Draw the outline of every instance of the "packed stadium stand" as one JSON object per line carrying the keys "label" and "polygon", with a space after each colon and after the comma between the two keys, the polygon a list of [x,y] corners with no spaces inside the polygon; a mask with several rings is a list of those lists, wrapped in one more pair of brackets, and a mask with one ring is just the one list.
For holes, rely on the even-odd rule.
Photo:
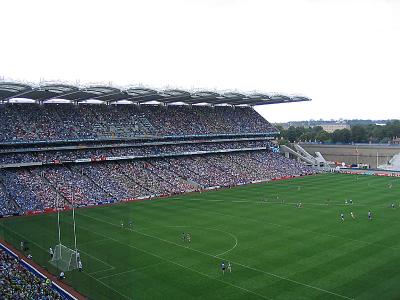
{"label": "packed stadium stand", "polygon": [[[223,187],[228,187],[280,178],[315,173],[313,169],[293,160],[283,157],[273,141],[279,131],[254,110],[254,105],[302,101],[310,100],[302,97],[230,94],[220,94],[209,92],[190,93],[183,91],[157,91],[140,88],[123,91],[107,87],[92,87],[84,89],[70,86],[54,85],[35,87],[21,84],[0,82],[0,194],[1,216],[35,213],[74,206],[84,206],[163,196]],[[21,104],[18,98],[30,99]],[[93,104],[88,100],[96,100],[101,103]]]}
{"label": "packed stadium stand", "polygon": [[202,107],[172,106],[100,105],[67,105],[49,104],[45,105],[31,104],[13,104],[0,106],[0,119],[4,120],[0,132],[1,142],[16,142],[55,141],[65,139],[74,140],[118,138],[125,138],[149,135],[150,136],[179,136],[202,135],[249,134],[274,131],[273,126],[266,121],[254,110],[248,107],[233,109],[229,107]]}
{"label": "packed stadium stand", "polygon": [[1,299],[10,300],[34,299],[47,300],[60,300],[65,298],[52,288],[51,283],[49,280],[42,279],[35,275],[21,264],[18,258],[12,256],[4,250],[0,248],[0,293]]}

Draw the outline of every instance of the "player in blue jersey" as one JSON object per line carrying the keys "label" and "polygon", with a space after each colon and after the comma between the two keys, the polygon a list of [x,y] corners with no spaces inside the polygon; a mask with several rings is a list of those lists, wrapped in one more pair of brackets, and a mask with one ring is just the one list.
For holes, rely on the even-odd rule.
{"label": "player in blue jersey", "polygon": [[225,272],[225,264],[223,261],[221,264],[221,268],[223,275]]}

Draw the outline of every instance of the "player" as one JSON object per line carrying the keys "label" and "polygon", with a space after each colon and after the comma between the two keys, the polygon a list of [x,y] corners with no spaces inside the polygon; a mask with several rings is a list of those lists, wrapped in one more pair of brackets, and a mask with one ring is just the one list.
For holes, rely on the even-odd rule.
{"label": "player", "polygon": [[349,199],[349,204],[352,205],[353,204],[353,200],[351,199]]}
{"label": "player", "polygon": [[346,199],[345,201],[345,205],[348,205],[348,201]]}
{"label": "player", "polygon": [[59,278],[60,280],[65,279],[65,275],[63,271],[61,271],[59,275]]}
{"label": "player", "polygon": [[393,188],[392,187],[392,183],[389,183],[388,186],[389,189]]}
{"label": "player", "polygon": [[221,264],[221,268],[223,275],[225,272],[225,264],[223,261]]}
{"label": "player", "polygon": [[24,251],[24,241],[21,241],[20,244],[20,250],[23,251]]}
{"label": "player", "polygon": [[372,218],[372,214],[371,211],[368,211],[368,218],[371,222]]}
{"label": "player", "polygon": [[300,202],[299,201],[298,208],[302,208],[302,203]]}
{"label": "player", "polygon": [[395,208],[395,204],[393,202],[391,205],[392,210],[393,209]]}
{"label": "player", "polygon": [[133,227],[133,223],[132,219],[129,219],[128,225],[131,229]]}
{"label": "player", "polygon": [[53,258],[54,253],[52,247],[50,247],[49,250],[50,258]]}
{"label": "player", "polygon": [[83,269],[82,264],[81,260],[80,259],[78,262],[78,268],[79,272],[82,272],[82,267]]}
{"label": "player", "polygon": [[121,227],[122,229],[124,227],[124,223],[122,219],[120,223]]}
{"label": "player", "polygon": [[181,236],[182,241],[185,242],[186,240],[186,234],[183,232]]}
{"label": "player", "polygon": [[79,260],[80,260],[80,254],[77,248],[76,251],[76,259]]}
{"label": "player", "polygon": [[353,220],[355,219],[355,216],[353,212],[350,212],[350,214]]}
{"label": "player", "polygon": [[227,269],[231,274],[232,269],[230,261],[229,263],[228,261]]}
{"label": "player", "polygon": [[187,232],[186,237],[187,242],[189,242],[190,244],[191,240],[191,236],[189,232],[188,234]]}
{"label": "player", "polygon": [[344,214],[342,213],[341,212],[340,216],[342,223],[344,220]]}

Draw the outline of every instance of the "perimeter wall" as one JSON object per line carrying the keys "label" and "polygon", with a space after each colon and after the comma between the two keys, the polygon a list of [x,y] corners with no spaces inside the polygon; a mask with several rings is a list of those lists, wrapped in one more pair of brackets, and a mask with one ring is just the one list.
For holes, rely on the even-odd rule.
{"label": "perimeter wall", "polygon": [[317,152],[320,152],[326,160],[344,162],[347,164],[354,164],[359,163],[371,165],[371,168],[375,168],[379,165],[385,164],[396,154],[400,153],[400,145],[378,144],[364,144],[344,145],[328,144],[306,143],[300,143],[301,146],[308,152],[313,155]]}

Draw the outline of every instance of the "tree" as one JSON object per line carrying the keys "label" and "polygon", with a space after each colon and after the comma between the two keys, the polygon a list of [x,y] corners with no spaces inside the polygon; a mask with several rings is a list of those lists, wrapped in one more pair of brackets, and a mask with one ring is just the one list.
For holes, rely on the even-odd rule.
{"label": "tree", "polygon": [[323,142],[327,142],[330,138],[330,134],[328,132],[324,131],[321,131],[317,134],[316,139],[317,140]]}
{"label": "tree", "polygon": [[395,120],[390,122],[385,126],[385,136],[389,138],[400,137],[400,122],[399,120]]}
{"label": "tree", "polygon": [[336,130],[332,133],[331,138],[332,138],[332,142],[337,143],[349,143],[351,140],[351,134],[350,130],[346,129],[342,129],[340,130]]}
{"label": "tree", "polygon": [[375,125],[371,132],[369,137],[372,142],[380,142],[384,139],[385,135],[385,131],[384,126],[381,126]]}
{"label": "tree", "polygon": [[353,142],[360,143],[367,142],[367,136],[365,127],[362,125],[355,125],[351,127],[351,139]]}
{"label": "tree", "polygon": [[296,128],[294,126],[290,126],[287,131],[287,136],[286,138],[291,142],[293,142],[297,140],[297,135]]}

